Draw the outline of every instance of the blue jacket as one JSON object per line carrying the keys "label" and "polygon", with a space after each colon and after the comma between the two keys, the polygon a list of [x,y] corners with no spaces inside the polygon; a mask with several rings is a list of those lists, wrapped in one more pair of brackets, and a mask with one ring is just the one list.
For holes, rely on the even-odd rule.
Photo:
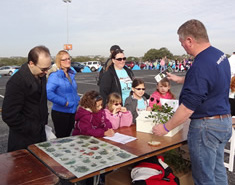
{"label": "blue jacket", "polygon": [[[51,73],[48,79],[47,86],[47,94],[48,100],[52,102],[53,103],[52,110],[53,110],[66,113],[75,113],[80,100],[80,98],[77,93],[77,85],[75,79],[75,75],[74,71],[70,70],[69,69],[68,73],[71,79],[71,84],[69,80],[65,75],[64,71],[60,69],[55,72]],[[66,108],[66,103],[68,100],[68,105]]]}

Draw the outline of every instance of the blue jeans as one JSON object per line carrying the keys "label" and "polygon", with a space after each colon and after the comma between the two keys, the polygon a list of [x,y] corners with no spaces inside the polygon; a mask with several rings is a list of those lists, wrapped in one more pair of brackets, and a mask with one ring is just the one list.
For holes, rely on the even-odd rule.
{"label": "blue jeans", "polygon": [[190,123],[188,135],[188,144],[192,166],[192,172],[195,185],[228,185],[228,182],[226,170],[224,166],[224,148],[226,144],[230,138],[232,134],[232,121],[231,117],[219,119],[192,119]]}
{"label": "blue jeans", "polygon": [[165,66],[160,66],[160,72],[164,71],[165,70]]}

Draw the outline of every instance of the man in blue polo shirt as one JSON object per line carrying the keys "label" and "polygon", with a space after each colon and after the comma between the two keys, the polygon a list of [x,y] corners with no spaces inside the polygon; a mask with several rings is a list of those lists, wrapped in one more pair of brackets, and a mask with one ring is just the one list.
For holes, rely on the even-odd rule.
{"label": "man in blue polo shirt", "polygon": [[168,132],[188,119],[191,119],[188,137],[188,143],[192,168],[193,178],[196,185],[227,185],[228,183],[226,170],[224,166],[224,148],[230,137],[232,132],[232,122],[230,112],[229,97],[230,79],[230,66],[227,58],[225,54],[219,50],[211,46],[209,40],[205,26],[199,20],[190,20],[181,25],[178,30],[179,40],[187,53],[195,57],[194,62],[192,66],[187,73],[185,77],[181,77],[168,73],[168,79],[172,80],[178,83],[184,83],[180,96],[180,105],[171,120],[164,124],[160,124],[153,127],[153,133],[160,136],[164,135]]}

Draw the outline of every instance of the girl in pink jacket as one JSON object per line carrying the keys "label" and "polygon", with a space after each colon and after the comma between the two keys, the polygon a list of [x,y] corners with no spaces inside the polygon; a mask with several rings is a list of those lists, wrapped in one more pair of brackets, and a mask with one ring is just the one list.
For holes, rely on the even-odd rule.
{"label": "girl in pink jacket", "polygon": [[118,129],[119,127],[130,126],[132,123],[132,115],[130,111],[129,111],[124,107],[122,107],[122,100],[121,96],[117,93],[111,93],[108,97],[107,102],[108,100],[107,105],[105,109],[106,118],[111,122],[113,130],[114,129]]}
{"label": "girl in pink jacket", "polygon": [[160,99],[160,98],[167,99],[175,99],[175,98],[174,94],[170,91],[170,82],[167,78],[163,78],[158,84],[157,82],[157,88],[155,92],[150,96],[149,103],[149,105],[152,109],[154,104],[161,106]]}
{"label": "girl in pink jacket", "polygon": [[103,101],[103,100],[99,93],[95,91],[89,91],[84,94],[79,104],[80,105],[76,113],[75,118],[75,122],[74,129],[72,133],[72,135],[87,135],[97,137],[102,137],[107,136],[111,137],[115,134],[112,128],[112,125],[108,119],[106,118],[104,109],[102,109]]}

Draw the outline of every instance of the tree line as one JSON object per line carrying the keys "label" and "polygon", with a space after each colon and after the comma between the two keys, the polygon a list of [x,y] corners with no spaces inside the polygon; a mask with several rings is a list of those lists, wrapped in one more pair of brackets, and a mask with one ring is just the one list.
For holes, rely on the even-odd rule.
{"label": "tree line", "polygon": [[[131,56],[127,57],[127,61],[143,62],[144,61],[155,61],[156,59],[160,59],[166,56],[169,59],[176,60],[180,60],[184,58],[188,58],[191,56],[187,55],[180,55],[182,56],[177,55],[173,55],[166,47],[161,47],[163,48],[157,49],[153,48],[148,50],[144,55],[143,57],[139,57]],[[27,62],[27,58],[25,57],[8,57],[10,58],[5,57],[4,58],[0,58],[0,66],[12,65],[16,65],[20,66],[24,63]],[[95,61],[99,61],[103,63],[107,60],[107,57],[97,56],[75,56],[77,57],[72,57],[72,62],[80,62]],[[53,60],[55,59],[53,58],[52,58]]]}

